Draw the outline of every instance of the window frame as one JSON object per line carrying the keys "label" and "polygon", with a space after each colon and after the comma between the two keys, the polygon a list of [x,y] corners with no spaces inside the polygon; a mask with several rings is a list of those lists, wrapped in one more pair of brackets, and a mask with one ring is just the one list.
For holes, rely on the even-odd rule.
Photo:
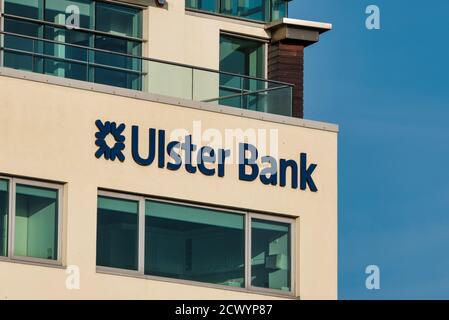
{"label": "window frame", "polygon": [[[97,211],[98,209],[98,197],[107,197],[126,200],[138,201],[138,216],[139,244],[138,253],[138,271],[96,265],[96,269],[97,273],[104,273],[113,275],[128,276],[158,281],[198,286],[226,290],[269,295],[273,296],[292,297],[296,297],[296,242],[295,226],[297,221],[295,217],[286,217],[273,214],[256,212],[249,210],[228,208],[217,205],[206,204],[189,201],[152,196],[136,195],[123,192],[98,189],[97,196]],[[235,287],[219,284],[151,275],[145,274],[145,205],[146,201],[154,201],[171,204],[196,208],[208,209],[242,215],[244,223],[244,242],[245,246],[244,255],[244,287]],[[274,289],[256,287],[251,285],[251,223],[252,219],[259,219],[276,222],[287,223],[290,225],[290,253],[291,257],[290,270],[291,276],[290,291],[285,291]]]}
{"label": "window frame", "polygon": [[[234,32],[228,31],[224,29],[219,29],[219,55],[218,59],[220,65],[221,55],[221,41],[222,37],[234,38],[236,39],[257,42],[260,44],[263,52],[263,59],[262,68],[263,68],[262,72],[263,76],[257,77],[259,76],[252,76],[241,74],[240,75],[244,77],[249,77],[253,79],[268,79],[268,47],[270,40],[265,38],[257,37]],[[219,68],[220,71],[224,71],[222,70]]]}
{"label": "window frame", "polygon": [[[91,34],[96,35],[100,35],[107,36],[124,40],[143,43],[148,42],[144,37],[144,28],[145,7],[134,5],[127,3],[113,1],[97,0],[93,0],[94,4],[93,19],[93,29],[89,28],[79,27],[74,30]],[[107,4],[118,5],[126,7],[129,7],[141,10],[141,31],[142,35],[141,38],[115,34],[102,31],[96,29],[96,2],[102,2]],[[39,19],[9,14],[5,12],[5,0],[0,0],[0,12],[2,15],[2,22],[6,18],[34,23],[38,23],[44,26],[46,25],[61,29],[66,29],[67,31],[67,26],[65,25],[46,20],[45,13],[46,7],[44,1],[43,7],[38,9],[43,10],[43,18]]]}
{"label": "window frame", "polygon": [[[144,247],[142,247],[142,240],[144,245],[144,234],[141,229],[142,225],[141,221],[144,216],[142,218],[142,210],[141,197],[138,196],[112,192],[106,191],[98,191],[97,194],[96,217],[96,226],[95,231],[97,234],[98,226],[98,197],[106,197],[121,200],[137,201],[138,205],[138,262],[137,264],[139,269],[135,270],[123,269],[119,268],[103,266],[98,266],[96,261],[97,251],[95,255],[95,265],[97,269],[100,268],[108,272],[130,275],[137,275],[141,274],[141,270],[143,273],[143,265],[144,261],[141,261],[142,250],[144,250]],[[96,233],[95,241],[97,241],[97,235]],[[95,248],[97,248],[97,243],[95,243]]]}
{"label": "window frame", "polygon": [[[46,182],[23,178],[19,178],[3,176],[0,176],[0,179],[8,181],[8,230],[8,245],[7,256],[0,256],[0,261],[9,261],[34,263],[42,265],[47,265],[62,266],[63,244],[63,211],[64,187],[62,184]],[[16,188],[17,184],[33,187],[38,187],[50,189],[57,191],[57,247],[57,257],[55,260],[32,257],[22,256],[14,254],[15,244],[15,230],[16,208]]]}
{"label": "window frame", "polygon": [[[33,73],[47,75],[47,74],[71,80],[77,80],[89,83],[108,85],[119,88],[142,91],[146,75],[143,65],[146,39],[145,22],[147,18],[147,7],[122,2],[103,0],[93,0],[92,21],[93,22],[92,29],[80,27],[72,30],[85,34],[89,39],[89,46],[83,46],[59,41],[47,38],[45,30],[49,27],[55,29],[68,30],[66,25],[60,24],[46,20],[46,0],[42,0],[42,7],[38,7],[42,14],[42,19],[38,19],[10,14],[5,12],[5,0],[0,0],[0,31],[4,32],[5,28],[4,21],[7,19],[12,21],[25,22],[35,24],[42,28],[42,34],[31,41],[44,44],[49,42],[53,45],[60,45],[70,48],[80,48],[86,51],[87,58],[79,60],[67,58],[66,56],[60,57],[52,55],[48,55],[43,52],[30,52],[7,48],[3,45],[7,34],[0,34],[0,67],[5,67],[5,52],[11,52],[14,54],[24,55],[31,58],[33,62],[37,58],[42,59],[42,69],[25,70]],[[124,7],[133,8],[139,10],[140,20],[138,27],[140,31],[140,37],[133,37],[96,30],[97,2]],[[78,79],[75,77],[56,75],[52,73],[46,73],[45,61],[61,61],[65,64],[74,64],[87,69],[85,74],[83,72],[83,79]],[[129,52],[125,53],[97,48],[96,43],[96,37],[102,37],[102,36],[136,45],[140,47],[137,54]],[[109,54],[115,58],[119,57],[125,59],[136,60],[139,66],[137,69],[124,67],[124,68],[117,67],[97,62],[96,57],[98,53]],[[125,83],[115,84],[104,83],[98,80],[96,76],[97,70],[105,70],[108,72],[116,72],[127,79]],[[137,82],[129,79],[130,76],[137,76]],[[136,82],[135,86],[129,83]]]}
{"label": "window frame", "polygon": [[[245,22],[260,24],[268,24],[277,20],[273,20],[273,7],[275,0],[271,0],[267,1],[268,3],[268,9],[265,5],[265,12],[264,14],[266,18],[265,20],[250,18],[243,16],[228,14],[224,13],[222,9],[222,0],[217,1],[218,7],[213,11],[199,8],[195,8],[191,6],[187,5],[187,0],[184,2],[186,11],[196,12],[204,14],[207,14],[220,17],[228,18],[238,20]],[[285,0],[285,17],[282,18],[289,18],[289,6],[288,4],[289,0]]]}
{"label": "window frame", "polygon": [[248,222],[249,226],[248,231],[248,239],[249,243],[248,248],[249,260],[248,262],[250,263],[249,268],[250,269],[249,278],[251,278],[251,266],[252,226],[252,220],[254,219],[263,220],[269,222],[276,222],[288,224],[290,225],[290,291],[284,291],[276,289],[266,288],[259,287],[253,286],[251,282],[249,284],[249,288],[253,291],[257,291],[269,293],[290,292],[295,292],[296,288],[295,286],[296,282],[296,272],[295,274],[296,266],[295,246],[296,240],[295,223],[295,219],[282,217],[275,217],[275,216],[257,213],[250,213],[248,217],[249,221]]}

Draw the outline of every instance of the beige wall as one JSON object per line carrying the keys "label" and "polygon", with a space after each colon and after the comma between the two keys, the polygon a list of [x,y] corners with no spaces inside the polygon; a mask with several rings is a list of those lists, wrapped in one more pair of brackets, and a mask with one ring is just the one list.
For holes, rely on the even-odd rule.
{"label": "beige wall", "polygon": [[[78,265],[81,270],[81,290],[66,290],[65,285],[66,274],[64,268],[44,267],[0,261],[0,298],[7,298],[245,298],[266,298],[266,296],[239,292],[96,273],[95,263],[96,227],[96,206],[97,188],[105,188],[153,196],[161,196],[299,217],[296,243],[297,273],[297,295],[304,299],[322,298],[334,300],[337,296],[337,133],[287,125],[141,100],[0,76],[0,173],[63,182],[65,186],[63,265]],[[191,131],[193,121],[201,120],[203,129],[250,128],[279,129],[280,157],[298,159],[300,152],[306,152],[310,162],[318,164],[314,177],[319,189],[317,193],[263,185],[259,181],[247,182],[238,180],[238,171],[236,165],[227,165],[225,178],[207,177],[199,173],[192,175],[181,169],[175,172],[157,168],[154,164],[150,167],[141,167],[132,161],[129,143],[124,151],[127,159],[124,163],[96,159],[94,155],[96,149],[94,136],[96,129],[94,122],[98,119],[127,123],[126,136],[130,138],[130,126],[134,124],[146,128],[152,127],[165,129],[186,128]]]}
{"label": "beige wall", "polygon": [[202,17],[186,14],[185,9],[185,0],[169,1],[167,8],[161,8],[153,6],[148,8],[148,25],[146,38],[148,39],[148,57],[171,61],[190,65],[215,69],[219,69],[219,39],[220,31],[224,31],[262,38],[268,39],[268,35],[264,28],[263,24],[240,22],[234,19],[217,17],[210,15],[205,15]]}

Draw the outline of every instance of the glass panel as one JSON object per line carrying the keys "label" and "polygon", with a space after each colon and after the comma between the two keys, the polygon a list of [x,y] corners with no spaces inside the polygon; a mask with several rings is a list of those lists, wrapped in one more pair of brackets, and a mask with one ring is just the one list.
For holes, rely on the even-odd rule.
{"label": "glass panel", "polygon": [[[44,62],[44,73],[62,77],[86,81],[88,80],[88,69],[87,65],[88,57],[88,49],[82,48],[76,46],[84,46],[88,47],[92,37],[87,33],[77,31],[50,27],[46,25],[45,30],[45,38],[60,42],[62,43],[43,42],[44,46],[44,52],[46,55],[55,57],[56,59],[46,58]],[[64,43],[77,45],[75,46],[62,44]],[[69,61],[63,59],[77,60],[75,61]],[[79,63],[75,62],[80,61]]]}
{"label": "glass panel", "polygon": [[142,84],[142,78],[139,73],[135,73],[118,70],[111,69],[104,67],[93,67],[92,70],[94,74],[95,83],[119,87],[136,90],[141,90]]}
{"label": "glass panel", "polygon": [[193,69],[193,95],[192,99],[196,101],[201,101],[214,100],[209,102],[217,104],[218,102],[217,98],[219,97],[219,83],[220,75],[218,72],[214,72],[206,71],[198,69]]}
{"label": "glass panel", "polygon": [[8,14],[25,17],[36,19],[42,19],[42,6],[43,0],[5,0],[4,5],[4,9],[6,14]]}
{"label": "glass panel", "polygon": [[141,10],[134,8],[106,3],[98,2],[96,4],[96,29],[98,30],[116,35],[140,38],[142,37],[142,25]]}
{"label": "glass panel", "polygon": [[138,270],[138,202],[129,200],[118,199],[100,196],[98,198],[97,223],[97,265],[116,268],[134,270]]}
{"label": "glass panel", "polygon": [[[264,78],[264,47],[263,43],[240,38],[222,35],[220,39],[220,71],[236,74],[240,74],[253,77]],[[257,99],[255,99],[247,93],[257,90],[263,89],[265,85],[263,81],[225,74],[221,74],[220,79],[220,95],[221,99],[220,103],[225,105],[248,109],[257,110]]]}
{"label": "glass panel", "polygon": [[[111,37],[101,36],[95,36],[95,48],[113,52],[136,56],[140,57],[141,49],[141,43],[139,42],[129,41],[121,39]],[[129,57],[122,55],[111,53],[96,51],[95,54],[95,63],[134,70],[139,71],[141,70],[141,59]]]}
{"label": "glass panel", "polygon": [[33,71],[34,60],[33,57],[27,54],[18,53],[14,53],[5,51],[4,56],[4,66],[7,67],[20,70],[29,71]]}
{"label": "glass panel", "polygon": [[266,4],[269,5],[269,0],[222,0],[221,3],[221,13],[225,14],[253,20],[264,21],[268,19],[267,14]]}
{"label": "glass panel", "polygon": [[[45,26],[45,38],[63,44],[55,44],[51,42],[45,42],[45,54],[61,58],[65,58],[77,60],[82,61],[87,61],[88,57],[88,49],[79,47],[77,46],[89,47],[92,40],[92,35],[88,33],[79,31],[66,29],[56,28],[49,26]],[[74,45],[64,45],[64,43]]]}
{"label": "glass panel", "polygon": [[284,0],[272,0],[272,5],[271,20],[274,21],[282,19],[282,18],[287,17],[287,7],[288,2]]}
{"label": "glass panel", "polygon": [[58,190],[16,184],[16,197],[14,249],[14,255],[55,260],[57,259],[58,243]]}
{"label": "glass panel", "polygon": [[235,75],[220,74],[220,104],[239,108],[243,108],[243,98],[242,93],[243,95],[243,77],[233,76]]}
{"label": "glass panel", "polygon": [[283,87],[278,84],[275,85],[271,84],[267,87],[272,88],[276,88],[276,89],[259,94],[258,99],[258,111],[287,116],[292,116],[292,87]]}
{"label": "glass panel", "polygon": [[4,45],[6,49],[7,48],[30,52],[39,52],[38,47],[35,40],[27,38],[26,36],[30,37],[39,37],[41,33],[42,27],[38,24],[26,22],[10,19],[5,19],[4,24],[5,33],[6,32],[22,35],[26,37],[17,36],[13,35],[5,35]]}
{"label": "glass panel", "polygon": [[227,15],[253,20],[264,22],[267,22],[271,20],[278,20],[287,16],[287,1],[283,0],[186,0],[186,8],[188,8],[205,11]]}
{"label": "glass panel", "polygon": [[[67,25],[67,19],[75,12],[69,6],[75,6],[78,8],[80,16],[79,17],[79,27],[89,29],[94,29],[93,24],[93,0],[78,0],[74,1],[64,0],[45,0],[45,20],[58,24],[63,25]],[[70,19],[68,24],[73,25],[74,21]]]}
{"label": "glass panel", "polygon": [[[40,72],[41,68],[38,58],[33,58],[33,56],[25,53],[26,52],[34,53],[42,53],[42,44],[37,41],[25,37],[10,35],[4,35],[4,42],[5,49],[4,60],[4,66],[11,68],[28,71],[33,71]],[[11,19],[4,19],[4,27],[6,32],[14,33],[26,36],[35,37],[39,37],[41,33],[42,27],[37,24],[19,21]],[[26,51],[24,52],[12,52],[7,50],[12,49],[22,51]]]}
{"label": "glass panel", "polygon": [[290,291],[291,285],[291,245],[290,224],[257,219],[252,219],[251,226],[251,272],[252,286],[266,288]]}
{"label": "glass panel", "polygon": [[199,10],[212,12],[217,13],[219,12],[220,4],[220,0],[186,0],[186,7]]}
{"label": "glass panel", "polygon": [[[117,70],[105,67],[98,67],[94,68],[94,82],[109,85],[137,90],[141,90],[142,86],[142,76],[140,73],[142,69],[142,59],[106,52],[96,51],[94,54],[96,64],[131,70],[130,72]],[[120,53],[136,56],[140,56],[141,52],[141,43],[132,41],[129,41],[112,37],[102,36],[95,36],[95,47],[99,49]]]}
{"label": "glass panel", "polygon": [[224,212],[210,209],[193,207],[152,201],[147,201],[145,215],[145,273],[152,275],[203,282],[239,287],[244,287],[244,258],[245,254],[244,215]]}
{"label": "glass panel", "polygon": [[264,56],[263,43],[259,41],[255,41],[241,38],[224,35],[221,35],[220,40],[220,71],[227,72],[249,76],[263,78],[264,76]]}
{"label": "glass panel", "polygon": [[0,256],[7,256],[8,250],[8,225],[9,203],[9,188],[8,181],[4,180],[0,180]]}
{"label": "glass panel", "polygon": [[[85,30],[69,29],[9,19],[5,19],[5,31],[27,36],[54,41],[56,43],[17,36],[5,35],[4,66],[17,69],[48,74],[56,76],[92,82],[136,90],[142,90],[143,81],[141,53],[143,44],[139,41],[129,41],[118,37],[97,35]],[[140,9],[108,3],[98,2],[91,0],[49,0],[45,1],[19,0],[6,0],[6,6],[10,13],[32,17],[42,19],[43,4],[45,3],[45,19],[50,22],[64,25],[68,16],[67,12],[72,13],[73,9],[68,7],[76,5],[80,12],[80,28],[95,29],[94,23],[96,17],[97,30],[119,36],[142,38],[142,13]],[[110,52],[95,51],[89,48],[101,49]],[[120,53],[137,57],[130,57],[114,53]],[[31,15],[33,8],[37,11]]]}
{"label": "glass panel", "polygon": [[44,61],[44,73],[56,76],[78,80],[87,81],[88,77],[88,69],[86,65],[78,63],[64,61],[62,60],[52,59],[46,58]]}
{"label": "glass panel", "polygon": [[193,73],[191,68],[153,61],[147,61],[146,65],[148,73],[148,91],[152,93],[185,99],[192,99],[192,83]]}

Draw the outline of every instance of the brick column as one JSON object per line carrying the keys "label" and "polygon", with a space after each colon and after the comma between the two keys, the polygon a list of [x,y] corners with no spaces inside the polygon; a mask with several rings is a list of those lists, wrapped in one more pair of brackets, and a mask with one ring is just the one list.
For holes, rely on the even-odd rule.
{"label": "brick column", "polygon": [[331,29],[332,25],[324,23],[284,18],[267,25],[265,29],[269,31],[271,36],[271,41],[269,45],[268,64],[268,79],[294,84],[293,93],[292,117],[303,118],[304,114],[304,49],[308,46],[318,42],[321,34]]}
{"label": "brick column", "polygon": [[293,93],[293,100],[292,113],[293,117],[303,118],[304,114],[304,110],[303,106],[304,102],[304,45],[297,42],[296,43],[285,41],[279,41],[269,45],[268,54],[268,79],[294,84]]}

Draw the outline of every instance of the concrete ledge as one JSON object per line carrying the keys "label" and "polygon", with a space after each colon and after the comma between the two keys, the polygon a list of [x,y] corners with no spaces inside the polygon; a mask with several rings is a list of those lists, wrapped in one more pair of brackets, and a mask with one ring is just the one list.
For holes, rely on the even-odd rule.
{"label": "concrete ledge", "polygon": [[311,21],[294,19],[286,18],[281,19],[283,20],[276,21],[269,24],[264,28],[271,32],[272,43],[284,40],[297,41],[304,42],[305,46],[310,45],[319,41],[320,34],[328,31],[332,29],[332,24]]}
{"label": "concrete ledge", "polygon": [[266,26],[267,30],[275,26],[282,25],[298,26],[299,27],[311,28],[316,29],[321,33],[328,31],[332,29],[332,25],[333,24],[320,22],[305,20],[289,18],[283,18],[283,19],[270,23]]}
{"label": "concrete ledge", "polygon": [[194,101],[133,90],[98,84],[82,81],[69,79],[53,76],[18,70],[2,67],[0,67],[0,76],[9,77],[67,87],[101,93],[109,94],[143,100],[196,109],[247,118],[270,122],[325,131],[338,132],[338,125],[327,123],[284,116],[271,114],[219,105],[215,105],[210,103]]}

